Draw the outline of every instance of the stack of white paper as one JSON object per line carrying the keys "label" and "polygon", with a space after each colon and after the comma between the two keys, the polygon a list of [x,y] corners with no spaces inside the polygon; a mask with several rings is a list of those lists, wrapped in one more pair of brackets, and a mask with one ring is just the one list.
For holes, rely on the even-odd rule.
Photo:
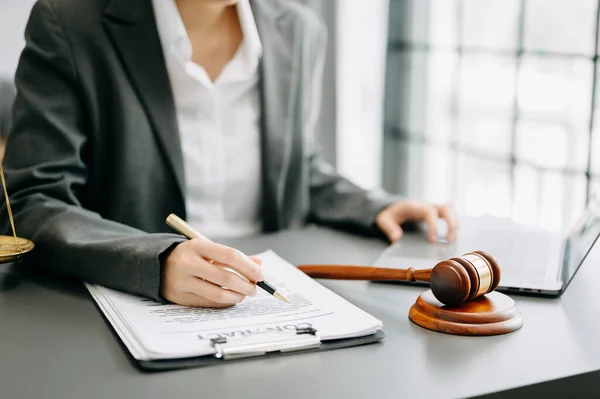
{"label": "stack of white paper", "polygon": [[289,304],[275,298],[260,289],[255,297],[248,298],[243,302],[227,309],[191,308],[168,304],[160,304],[148,299],[131,295],[96,285],[86,284],[91,294],[133,356],[139,360],[182,358],[214,354],[215,350],[210,340],[215,337],[238,338],[266,332],[294,330],[298,327],[314,327],[322,341],[341,338],[357,337],[372,334],[382,328],[381,322],[316,282],[270,250],[257,256],[262,257],[265,280],[271,283],[290,300]]}

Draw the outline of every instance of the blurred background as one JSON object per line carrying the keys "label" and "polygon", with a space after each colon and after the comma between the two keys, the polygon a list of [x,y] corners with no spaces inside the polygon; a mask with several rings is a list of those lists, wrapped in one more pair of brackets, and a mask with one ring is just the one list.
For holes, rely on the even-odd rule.
{"label": "blurred background", "polygon": [[[330,31],[319,136],[325,157],[337,166],[339,171],[365,188],[383,188],[391,192],[435,202],[451,202],[464,214],[509,217],[521,223],[551,230],[566,229],[580,213],[591,195],[600,188],[600,121],[598,117],[598,33],[600,10],[598,0],[294,0],[311,6],[322,18]],[[4,138],[10,129],[10,106],[14,93],[12,79],[24,41],[23,32],[33,0],[0,0],[0,131]]]}
{"label": "blurred background", "polygon": [[567,227],[581,211],[589,195],[600,186],[600,133],[595,117],[597,105],[598,0],[469,0],[393,1],[389,2],[389,30],[387,48],[383,167],[383,185],[393,191],[406,192],[435,201],[452,201],[462,210],[472,215],[491,214],[554,230]]}

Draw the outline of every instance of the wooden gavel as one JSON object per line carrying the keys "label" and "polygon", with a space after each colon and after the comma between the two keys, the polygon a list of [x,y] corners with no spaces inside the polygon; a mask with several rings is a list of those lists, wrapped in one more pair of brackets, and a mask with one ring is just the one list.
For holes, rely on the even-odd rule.
{"label": "wooden gavel", "polygon": [[390,281],[406,281],[411,282],[420,281],[429,282],[432,293],[442,303],[448,306],[459,306],[465,302],[481,296],[493,291],[498,287],[501,275],[499,266],[494,258],[488,253],[481,251],[473,251],[462,256],[448,259],[440,262],[432,269],[416,270],[411,267],[407,269],[399,269],[376,267],[341,265],[301,265],[297,268],[313,278],[353,280]]}

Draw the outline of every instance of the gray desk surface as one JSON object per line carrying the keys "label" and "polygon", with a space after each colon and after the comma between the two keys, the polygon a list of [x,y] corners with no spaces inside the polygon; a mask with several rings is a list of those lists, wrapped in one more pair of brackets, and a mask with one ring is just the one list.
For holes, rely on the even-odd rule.
{"label": "gray desk surface", "polygon": [[[258,359],[209,367],[159,373],[144,373],[137,370],[82,286],[43,276],[22,278],[14,287],[4,274],[4,288],[0,290],[0,398],[140,398],[299,398],[450,398],[480,395],[600,369],[600,293],[595,282],[600,281],[600,265],[588,262],[562,299],[515,297],[524,317],[524,327],[516,333],[494,337],[459,337],[430,332],[411,323],[407,316],[410,307],[423,288],[348,281],[321,281],[325,285],[383,321],[387,337],[379,344],[319,353],[291,355],[271,360]],[[303,231],[292,231],[231,242],[247,252],[257,252],[271,248],[294,264],[313,262],[372,263],[386,246],[384,242],[311,227]],[[413,249],[426,245],[419,237],[407,236],[403,244]]]}

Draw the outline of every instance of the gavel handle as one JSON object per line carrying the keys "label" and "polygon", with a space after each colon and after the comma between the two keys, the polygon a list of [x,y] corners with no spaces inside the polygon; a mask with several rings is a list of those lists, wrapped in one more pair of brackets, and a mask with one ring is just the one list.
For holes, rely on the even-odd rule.
{"label": "gavel handle", "polygon": [[363,266],[341,265],[310,264],[312,265],[299,265],[298,269],[302,271],[309,276],[315,278],[328,279],[351,280],[391,281],[406,281],[410,282],[419,281],[429,282],[432,269],[428,269],[416,270],[411,267],[407,269],[398,269]]}

